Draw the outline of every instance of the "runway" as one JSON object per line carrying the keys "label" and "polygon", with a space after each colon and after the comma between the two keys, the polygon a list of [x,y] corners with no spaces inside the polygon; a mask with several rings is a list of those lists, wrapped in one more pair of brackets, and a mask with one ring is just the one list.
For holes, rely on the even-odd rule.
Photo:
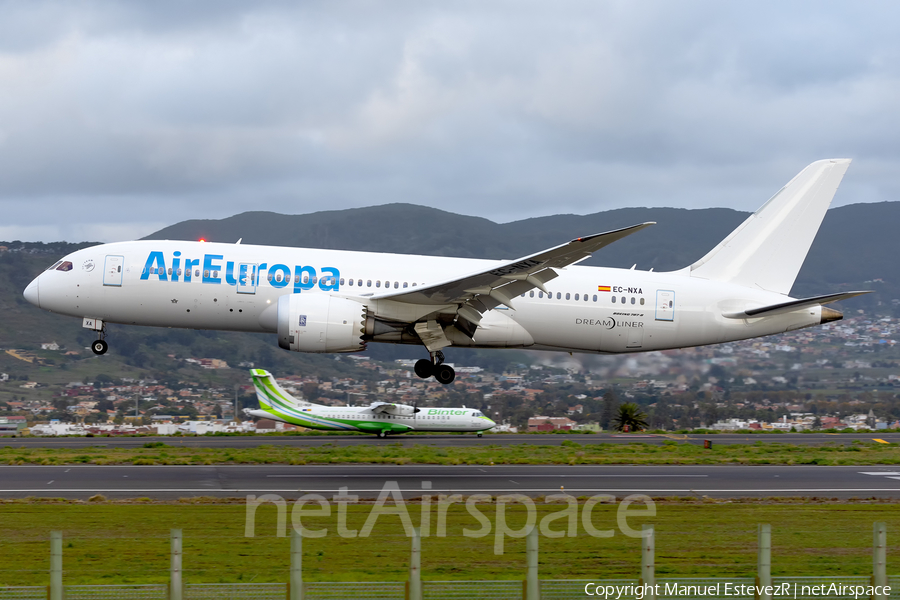
{"label": "runway", "polygon": [[0,466],[0,498],[45,497],[84,499],[98,493],[110,498],[149,498],[167,500],[196,496],[243,497],[252,494],[275,494],[291,499],[306,493],[358,495],[361,499],[377,498],[387,482],[396,482],[406,499],[428,494],[522,494],[537,496],[563,492],[577,496],[646,494],[652,497],[685,496],[724,498],[754,497],[900,498],[900,471],[885,467],[823,466],[684,466],[575,465],[517,466],[343,465],[103,466]]}
{"label": "runway", "polygon": [[581,444],[620,444],[643,443],[658,445],[671,440],[701,445],[706,438],[716,444],[778,443],[804,445],[819,445],[831,443],[849,444],[856,440],[870,442],[875,438],[892,443],[900,443],[900,433],[853,433],[829,434],[825,433],[747,434],[622,434],[603,433],[597,434],[487,434],[481,439],[471,434],[397,435],[382,439],[362,434],[347,435],[281,436],[164,436],[138,437],[50,437],[22,438],[0,437],[0,446],[32,448],[82,448],[87,447],[138,448],[149,442],[161,442],[173,446],[215,448],[244,448],[265,445],[308,447],[331,445],[342,447],[360,445],[379,446],[397,444],[404,446],[429,445],[440,447],[503,446],[525,444],[557,446],[568,440]]}

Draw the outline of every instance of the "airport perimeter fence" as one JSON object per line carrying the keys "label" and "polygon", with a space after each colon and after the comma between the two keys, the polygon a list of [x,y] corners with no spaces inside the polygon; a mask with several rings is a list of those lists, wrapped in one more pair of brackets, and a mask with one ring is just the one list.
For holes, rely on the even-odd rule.
{"label": "airport perimeter fence", "polygon": [[422,581],[420,560],[421,540],[418,529],[413,530],[408,580],[399,582],[304,582],[302,575],[302,536],[295,530],[291,536],[290,577],[289,583],[230,583],[226,584],[184,583],[182,579],[182,532],[176,528],[171,531],[171,560],[168,584],[136,585],[63,585],[62,532],[51,532],[50,585],[18,587],[0,585],[0,600],[469,600],[563,600],[593,598],[609,600],[706,600],[713,598],[768,600],[783,598],[806,600],[826,598],[853,598],[857,600],[900,600],[900,576],[887,577],[887,540],[885,522],[875,522],[873,530],[873,571],[871,576],[772,577],[771,572],[771,526],[764,524],[758,527],[757,577],[673,578],[655,578],[655,533],[652,526],[645,525],[640,547],[641,563],[640,579],[540,580],[539,573],[537,528],[533,528],[526,538],[525,580],[479,581]]}
{"label": "airport perimeter fence", "polygon": [[[523,600],[527,593],[524,581],[422,581],[423,600]],[[303,584],[303,600],[407,600],[409,596],[407,582],[309,582]],[[290,597],[287,583],[235,583],[231,584],[189,584],[184,586],[183,600],[284,600]],[[64,600],[171,600],[167,585],[80,585],[64,587]],[[752,593],[724,595],[724,584],[753,586],[755,578],[668,578],[655,580],[662,590],[675,585],[684,586],[688,589],[717,587],[721,594],[697,594],[659,595],[656,600],[709,600],[716,597],[740,600],[754,600],[759,597]],[[613,580],[544,580],[540,582],[540,600],[582,600],[593,597],[586,592],[586,585],[591,591],[597,586],[612,586],[618,588],[638,585],[638,580],[617,579]],[[870,586],[872,578],[863,576],[842,577],[786,577],[772,578],[775,585],[788,584],[790,592],[786,597],[794,598],[793,585],[797,584],[797,600],[854,597],[845,595],[801,594],[805,586]],[[0,587],[0,600],[48,600],[50,596],[49,586]],[[891,589],[890,600],[900,600],[900,576],[888,577]],[[639,600],[634,593],[623,593],[617,600]],[[870,600],[867,595],[858,600]]]}

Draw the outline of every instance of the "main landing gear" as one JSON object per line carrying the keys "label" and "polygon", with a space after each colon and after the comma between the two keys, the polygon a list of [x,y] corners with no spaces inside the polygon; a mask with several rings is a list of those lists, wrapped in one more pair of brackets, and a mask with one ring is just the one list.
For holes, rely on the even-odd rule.
{"label": "main landing gear", "polygon": [[108,349],[108,344],[105,340],[106,334],[105,328],[99,331],[99,339],[92,343],[91,348],[94,354],[98,355],[102,355],[106,353]]}
{"label": "main landing gear", "polygon": [[451,383],[455,377],[455,372],[453,368],[443,363],[445,357],[441,351],[431,352],[431,359],[421,359],[416,362],[414,368],[416,375],[421,378],[425,379],[432,376],[440,383],[445,385]]}

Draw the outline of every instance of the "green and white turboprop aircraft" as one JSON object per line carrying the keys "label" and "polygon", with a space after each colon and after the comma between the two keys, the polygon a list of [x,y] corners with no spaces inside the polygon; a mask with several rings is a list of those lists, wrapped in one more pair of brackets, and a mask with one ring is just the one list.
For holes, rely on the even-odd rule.
{"label": "green and white turboprop aircraft", "polygon": [[376,402],[367,407],[329,407],[294,398],[279,386],[272,374],[263,369],[250,369],[260,406],[259,410],[244,409],[244,413],[251,416],[271,419],[312,429],[338,431],[356,431],[373,434],[383,438],[387,435],[412,431],[447,432],[476,432],[480,438],[483,432],[492,428],[497,424],[478,410],[469,408],[419,408],[415,406],[383,402]]}

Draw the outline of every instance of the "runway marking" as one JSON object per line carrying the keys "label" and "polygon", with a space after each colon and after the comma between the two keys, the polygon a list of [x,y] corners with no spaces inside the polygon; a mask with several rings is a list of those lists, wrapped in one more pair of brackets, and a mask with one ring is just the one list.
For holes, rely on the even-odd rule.
{"label": "runway marking", "polygon": [[[675,474],[654,474],[596,474],[562,475],[516,474],[521,478],[576,478],[580,477],[603,478],[640,478],[644,477],[663,478],[708,478],[710,475],[698,474],[679,475]],[[431,479],[446,478],[496,478],[496,474],[479,475],[463,473],[459,474],[431,475],[418,475],[414,474],[391,476],[399,479],[427,477]],[[290,478],[307,479],[311,475],[297,474],[276,474],[265,476],[269,478]],[[336,475],[333,477],[384,477],[373,475]],[[321,475],[315,475],[315,477],[328,477]]]}
{"label": "runway marking", "polygon": [[890,444],[890,442],[888,442],[882,439],[877,438],[873,438],[873,442],[874,441],[884,444]]}
{"label": "runway marking", "polygon": [[900,472],[892,471],[881,471],[879,472],[859,472],[860,474],[876,476],[900,476]]}
{"label": "runway marking", "polygon": [[[707,493],[778,493],[848,493],[899,492],[900,488],[828,488],[760,489],[756,488],[740,489],[661,489],[654,488],[646,489],[629,488],[617,489],[595,488],[567,488],[568,492],[591,492],[639,494]],[[92,488],[90,489],[54,489],[53,493],[200,493],[208,494],[241,493],[340,493],[338,488],[278,489],[237,489],[219,488],[215,489],[171,488],[155,489],[138,488],[134,489],[126,488]],[[501,489],[449,488],[428,490],[433,493],[438,492],[454,493],[465,492],[490,492],[494,494],[501,494],[507,492],[557,492],[558,488],[521,488]],[[0,490],[0,494],[7,493],[30,493],[47,492],[46,488],[39,489],[18,489]],[[347,493],[381,493],[383,488],[349,489]],[[421,493],[422,489],[413,488],[400,491],[407,493]]]}
{"label": "runway marking", "polygon": [[53,484],[52,483],[56,480],[52,480],[48,482],[47,485]]}

